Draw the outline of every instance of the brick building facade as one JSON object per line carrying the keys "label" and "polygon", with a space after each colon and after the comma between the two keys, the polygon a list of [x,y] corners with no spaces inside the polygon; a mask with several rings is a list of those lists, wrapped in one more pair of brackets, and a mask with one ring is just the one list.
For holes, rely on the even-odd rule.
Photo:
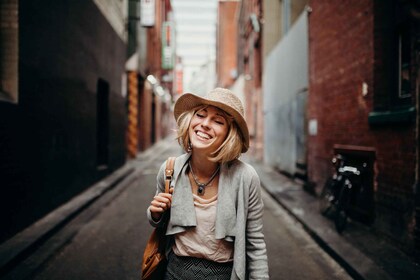
{"label": "brick building facade", "polygon": [[238,74],[244,76],[244,81],[245,117],[249,126],[251,142],[250,153],[257,158],[261,159],[263,151],[263,129],[264,125],[263,118],[262,74],[262,27],[261,20],[263,16],[263,8],[262,1],[256,0],[250,1],[241,1],[239,8],[238,19],[238,33],[237,52]]}
{"label": "brick building facade", "polygon": [[220,1],[218,7],[217,33],[216,40],[216,63],[217,85],[221,87],[228,88],[232,86],[237,75],[237,40],[232,40],[232,36],[237,35],[237,21],[236,17],[239,3],[238,1]]}
{"label": "brick building facade", "polygon": [[416,172],[418,141],[416,137],[415,107],[418,96],[418,68],[416,59],[418,50],[414,40],[419,33],[418,20],[413,15],[416,7],[405,4],[401,1],[364,0],[340,2],[334,1],[309,1],[312,12],[309,17],[309,71],[310,79],[308,105],[308,121],[314,128],[308,139],[308,173],[310,179],[319,191],[331,172],[331,159],[334,153],[340,152],[355,162],[367,161],[370,174],[369,185],[360,206],[365,222],[374,223],[375,228],[409,248],[415,238],[416,219],[414,190],[416,186]]}
{"label": "brick building facade", "polygon": [[[169,0],[150,1],[149,3],[154,3],[154,24],[147,26],[142,26],[140,22],[136,22],[133,26],[133,39],[136,34],[143,34],[136,38],[137,42],[132,58],[135,60],[134,65],[127,69],[129,78],[131,76],[127,81],[129,89],[135,87],[134,91],[128,91],[129,99],[129,121],[127,135],[128,154],[131,158],[135,157],[138,151],[143,151],[158,141],[167,136],[173,127],[172,114],[170,108],[172,99],[173,77],[173,66],[165,70],[162,63],[163,60],[162,39],[164,24],[172,21],[172,6]],[[173,44],[175,40],[175,31],[172,27],[166,37],[166,40],[171,40]],[[138,6],[135,10],[139,10]]]}
{"label": "brick building facade", "polygon": [[[118,25],[113,25],[104,12],[92,1],[46,1],[42,2],[9,0],[2,2],[2,16],[1,43],[2,49],[7,43],[11,55],[16,58],[15,62],[2,56],[1,61],[2,69],[11,63],[19,70],[14,72],[15,90],[9,91],[12,87],[3,87],[6,77],[2,75],[2,96],[0,103],[0,172],[1,176],[0,189],[0,211],[1,241],[22,229],[83,190],[90,185],[122,165],[126,158],[124,133],[126,125],[126,115],[125,100],[122,95],[122,77],[126,55],[123,12],[117,4],[109,9],[122,17],[114,21]],[[13,46],[4,34],[9,34],[9,38],[16,38]],[[18,36],[10,35],[13,28]],[[2,17],[7,13],[12,17]],[[117,26],[123,27],[119,31]]]}

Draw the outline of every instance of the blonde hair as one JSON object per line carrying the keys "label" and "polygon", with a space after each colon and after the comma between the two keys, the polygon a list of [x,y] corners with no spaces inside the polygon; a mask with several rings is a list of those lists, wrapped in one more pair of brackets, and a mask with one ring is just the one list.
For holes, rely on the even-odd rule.
{"label": "blonde hair", "polygon": [[[231,116],[222,110],[220,111],[223,112],[228,124],[228,133],[224,141],[217,150],[213,152],[211,156],[209,156],[209,160],[220,163],[227,163],[232,161],[240,156],[242,149],[243,145],[243,139],[241,134],[236,123]],[[201,105],[191,110],[183,112],[177,119],[177,139],[182,148],[187,152],[189,152],[189,146],[190,142],[189,133],[189,129],[190,123],[192,118],[196,112],[208,107],[208,105]]]}

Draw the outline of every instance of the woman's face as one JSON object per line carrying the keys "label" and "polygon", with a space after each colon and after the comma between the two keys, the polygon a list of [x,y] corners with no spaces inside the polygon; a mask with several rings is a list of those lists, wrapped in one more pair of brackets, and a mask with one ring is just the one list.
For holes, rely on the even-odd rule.
{"label": "woman's face", "polygon": [[189,128],[189,137],[194,151],[199,152],[211,153],[217,150],[226,138],[228,133],[229,124],[225,117],[225,113],[221,110],[213,106],[209,106],[205,108],[198,111],[193,115]]}

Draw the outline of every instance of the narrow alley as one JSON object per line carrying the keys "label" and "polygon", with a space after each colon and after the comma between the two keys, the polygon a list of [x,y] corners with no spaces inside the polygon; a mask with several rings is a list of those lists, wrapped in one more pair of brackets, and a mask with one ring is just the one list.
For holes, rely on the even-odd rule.
{"label": "narrow alley", "polygon": [[[0,279],[140,279],[143,250],[153,228],[146,219],[146,210],[153,198],[154,212],[165,210],[166,198],[154,198],[157,171],[166,158],[183,153],[175,139],[174,130],[189,132],[183,125],[207,127],[207,120],[215,120],[213,133],[193,128],[197,139],[210,146],[196,149],[188,137],[182,141],[193,156],[188,170],[194,193],[204,195],[203,189],[222,176],[222,166],[238,157],[253,166],[259,176],[265,208],[264,227],[271,279],[357,279],[363,280],[420,279],[420,0],[354,0],[350,1],[282,0],[139,0],[31,1],[5,0],[0,2],[0,218]],[[234,250],[227,250],[224,260],[209,258],[221,263],[234,258],[239,278],[256,277],[267,279],[265,256],[260,265],[239,267],[253,256],[252,222],[257,220],[260,235],[260,216],[253,220],[246,194],[248,184],[230,182],[232,197],[226,204],[231,212],[213,210],[205,214],[220,214],[216,221],[229,220],[229,232],[222,236],[235,236]],[[194,218],[192,207],[177,216],[173,207],[172,213],[187,227],[209,219]],[[258,185],[253,169],[246,167],[249,172],[241,171],[233,175],[242,182],[252,173],[252,189]],[[183,202],[191,192],[187,183],[182,185],[179,205],[192,206]],[[216,159],[218,166],[206,158],[211,152],[223,157],[237,150],[227,161]],[[211,111],[202,120],[198,110]],[[237,197],[242,193],[236,187],[245,189],[242,203]],[[221,193],[212,188],[212,198]],[[206,239],[194,245],[209,245]],[[213,90],[221,93],[208,98]]]}
{"label": "narrow alley", "polygon": [[[145,212],[154,193],[157,169],[168,156],[179,154],[181,151],[173,137],[169,137],[138,156],[135,160],[129,163],[135,170],[111,190],[106,193],[88,207],[36,250],[25,260],[8,273],[4,279],[35,279],[39,280],[54,279],[140,279],[140,261],[145,244],[152,228],[146,219]],[[264,227],[268,252],[271,279],[351,279],[343,269],[315,243],[298,222],[293,219],[267,192],[262,189],[263,200],[265,204]]]}

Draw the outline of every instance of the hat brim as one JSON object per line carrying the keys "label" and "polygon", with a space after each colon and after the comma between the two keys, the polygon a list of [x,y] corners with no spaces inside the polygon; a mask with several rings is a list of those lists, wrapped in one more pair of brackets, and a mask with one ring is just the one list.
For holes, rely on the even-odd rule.
{"label": "hat brim", "polygon": [[207,105],[216,107],[224,111],[231,116],[232,116],[238,127],[241,133],[243,138],[243,142],[242,153],[246,152],[249,147],[249,133],[247,124],[244,118],[238,111],[224,103],[212,100],[207,99],[203,97],[190,93],[185,93],[179,97],[175,104],[174,109],[174,115],[176,122],[182,113],[193,109],[199,106],[203,105]]}

